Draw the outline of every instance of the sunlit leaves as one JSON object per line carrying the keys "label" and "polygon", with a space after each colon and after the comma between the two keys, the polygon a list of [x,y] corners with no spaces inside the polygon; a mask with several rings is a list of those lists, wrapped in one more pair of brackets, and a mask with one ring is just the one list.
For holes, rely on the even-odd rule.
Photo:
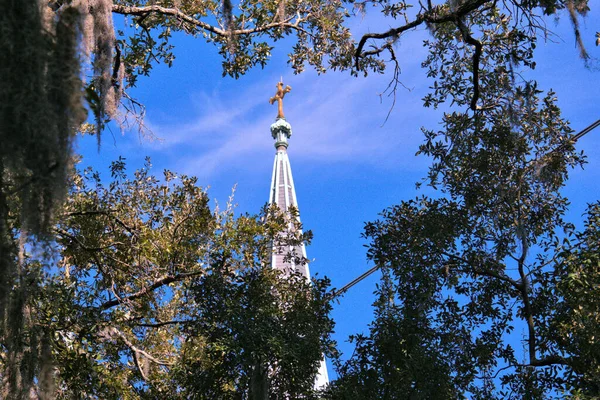
{"label": "sunlit leaves", "polygon": [[[288,36],[295,36],[297,44],[290,56],[290,63],[296,72],[301,72],[307,63],[321,72],[328,68],[349,68],[353,46],[348,29],[343,24],[347,15],[341,1],[323,3],[317,0],[288,1],[270,0],[266,1],[244,0],[234,4],[231,12],[225,12],[220,1],[163,1],[150,3],[145,1],[115,1],[117,13],[126,15],[124,28],[119,31],[119,43],[122,47],[129,85],[135,84],[138,75],[148,75],[155,63],[165,63],[170,65],[174,58],[170,40],[173,33],[180,31],[202,37],[208,42],[216,45],[223,60],[223,74],[237,78],[255,66],[263,67],[270,57],[275,42]],[[161,7],[161,10],[145,11],[151,6]]]}
{"label": "sunlit leaves", "polygon": [[[331,307],[327,279],[308,281],[302,276],[284,274],[270,267],[271,253],[275,248],[295,248],[310,239],[310,232],[300,235],[301,227],[294,215],[283,214],[276,206],[263,210],[260,215],[235,216],[231,204],[224,210],[210,210],[206,192],[197,186],[196,178],[165,171],[161,179],[151,174],[149,159],[144,167],[132,173],[127,170],[125,159],[121,157],[110,166],[110,179],[90,169],[73,176],[70,196],[55,227],[54,252],[27,254],[28,270],[37,274],[29,291],[36,294],[25,299],[32,320],[26,334],[50,338],[51,356],[46,364],[52,369],[58,398],[86,397],[131,399],[146,396],[153,398],[223,398],[245,396],[258,384],[252,374],[259,367],[265,371],[262,380],[273,395],[283,398],[291,393],[305,397],[314,395],[313,382],[322,356],[334,351],[329,337],[333,324],[328,315]],[[46,346],[26,353],[40,358]],[[297,262],[307,261],[297,254],[288,254]],[[33,376],[42,372],[32,369]]]}

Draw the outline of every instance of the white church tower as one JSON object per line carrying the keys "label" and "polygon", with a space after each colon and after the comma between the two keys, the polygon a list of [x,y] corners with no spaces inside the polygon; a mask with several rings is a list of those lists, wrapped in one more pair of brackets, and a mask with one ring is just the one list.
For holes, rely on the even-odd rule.
{"label": "white church tower", "polygon": [[[291,125],[285,120],[283,112],[283,98],[292,88],[288,86],[284,87],[282,81],[277,84],[277,92],[275,96],[270,99],[270,103],[278,102],[278,113],[276,121],[271,126],[271,133],[275,141],[276,152],[272,176],[269,204],[277,204],[282,211],[287,212],[292,208],[299,210],[293,178],[292,172],[287,152],[288,145],[288,141],[292,134]],[[308,263],[297,264],[293,260],[285,260],[286,251],[278,252],[274,250],[271,263],[272,267],[285,271],[296,270],[306,277],[306,279],[310,279],[310,273]],[[319,388],[329,383],[328,375],[326,365],[324,360],[322,360],[315,382],[315,388]],[[299,248],[288,250],[306,259],[306,250],[304,244],[300,244]],[[297,219],[300,220],[298,213]]]}

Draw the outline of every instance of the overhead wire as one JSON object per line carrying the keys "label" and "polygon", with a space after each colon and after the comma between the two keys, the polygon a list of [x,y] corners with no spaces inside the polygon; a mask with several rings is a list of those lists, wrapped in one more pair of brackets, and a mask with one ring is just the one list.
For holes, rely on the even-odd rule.
{"label": "overhead wire", "polygon": [[[600,119],[599,119],[582,130],[575,135],[574,135],[570,138],[569,142],[573,144],[575,143],[581,138],[591,131],[599,126],[600,126]],[[548,155],[552,153],[554,153],[564,148],[568,143],[566,143],[559,146],[555,149],[548,153]]]}
{"label": "overhead wire", "polygon": [[346,292],[349,289],[358,283],[363,280],[376,271],[379,267],[380,266],[376,265],[347,284],[338,290],[335,290],[332,296],[334,298],[339,296]]}
{"label": "overhead wire", "polygon": [[570,139],[575,142],[588,133],[599,126],[600,126],[600,119],[585,128],[577,134],[572,137],[574,138]]}

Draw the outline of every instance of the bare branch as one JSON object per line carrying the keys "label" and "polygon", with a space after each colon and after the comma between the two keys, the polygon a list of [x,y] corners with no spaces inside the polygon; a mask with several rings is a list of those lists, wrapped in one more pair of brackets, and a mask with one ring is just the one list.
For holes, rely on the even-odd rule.
{"label": "bare branch", "polygon": [[397,58],[393,49],[391,41],[381,48],[381,50],[386,49],[390,52],[391,60],[394,64],[394,70],[393,77],[384,91],[380,95],[379,93],[380,98],[389,91],[388,97],[393,95],[393,100],[382,126],[387,122],[396,103],[396,96],[398,85],[400,85],[410,92],[412,90],[403,84],[400,80],[399,76],[401,72],[400,66]]}
{"label": "bare branch", "polygon": [[419,13],[414,20],[396,28],[392,28],[385,32],[379,33],[370,33],[363,35],[357,47],[355,54],[355,65],[356,69],[360,70],[360,58],[364,57],[363,49],[368,40],[373,39],[379,39],[396,38],[402,33],[418,26],[424,23],[436,24],[448,22],[454,22],[462,18],[469,13],[488,3],[496,0],[473,0],[466,1],[454,10],[438,14],[441,7],[435,7],[424,12]]}

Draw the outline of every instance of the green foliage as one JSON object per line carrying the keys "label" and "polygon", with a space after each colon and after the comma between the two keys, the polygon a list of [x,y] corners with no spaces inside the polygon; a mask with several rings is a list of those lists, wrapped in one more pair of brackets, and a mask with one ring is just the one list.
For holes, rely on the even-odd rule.
{"label": "green foliage", "polygon": [[[19,328],[8,332],[10,340],[3,342],[0,365],[10,387],[20,386],[25,394],[46,373],[51,390],[59,398],[222,398],[250,396],[253,369],[263,368],[265,383],[273,395],[283,398],[283,393],[294,393],[300,396],[312,396],[314,378],[323,354],[332,347],[329,337],[332,327],[327,279],[308,282],[303,277],[285,276],[271,268],[269,262],[273,246],[294,246],[304,242],[306,235],[280,233],[296,220],[274,208],[259,215],[234,218],[233,209],[211,212],[207,194],[195,184],[197,179],[165,171],[161,180],[149,174],[149,163],[130,177],[126,174],[124,158],[111,165],[111,182],[106,184],[99,174],[89,169],[73,177],[70,195],[54,231],[56,238],[44,252],[35,242],[23,247],[22,271],[29,273],[19,278],[19,285],[28,289],[27,296],[13,295],[12,301],[20,303],[13,318],[25,318],[27,323],[8,324]],[[13,366],[27,374],[29,385],[18,384],[12,374]],[[27,359],[40,361],[28,366]]]}
{"label": "green foliage", "polygon": [[[332,344],[328,336],[334,325],[328,315],[331,308],[327,288],[330,282],[326,279],[309,281],[303,276],[271,269],[270,262],[273,249],[284,246],[296,247],[305,240],[305,235],[292,234],[301,230],[295,218],[281,213],[277,207],[265,210],[262,217],[242,216],[235,220],[229,217],[222,221],[219,234],[211,248],[205,274],[188,287],[186,304],[193,304],[194,320],[185,325],[185,333],[188,339],[182,346],[182,354],[174,373],[175,380],[180,387],[182,398],[210,399],[215,398],[283,399],[290,397],[314,398],[313,387],[317,371],[323,355],[331,352]],[[298,262],[308,262],[295,254],[289,254]],[[286,230],[290,223],[299,229]]]}
{"label": "green foliage", "polygon": [[154,64],[159,62],[169,65],[174,61],[173,47],[170,41],[174,33],[181,32],[202,37],[209,43],[216,45],[223,58],[223,74],[237,78],[255,66],[264,66],[270,57],[274,42],[291,35],[296,36],[296,42],[290,55],[290,63],[296,72],[301,72],[308,63],[322,73],[329,68],[348,68],[351,64],[352,43],[348,29],[341,24],[348,15],[340,0],[324,3],[317,0],[302,1],[254,0],[245,0],[232,4],[227,1],[164,0],[149,2],[144,0],[128,1],[115,0],[113,9],[114,13],[125,15],[124,26],[118,33],[118,45],[121,50],[129,85],[135,84],[138,76],[149,74]]}
{"label": "green foliage", "polygon": [[[349,361],[340,364],[341,379],[333,385],[333,398],[345,398],[345,394],[365,389],[367,397],[390,398],[545,398],[564,391],[582,389],[585,394],[597,395],[597,376],[596,315],[598,306],[594,270],[583,265],[597,265],[596,248],[573,247],[567,239],[573,235],[574,227],[563,219],[568,203],[559,191],[567,176],[567,170],[583,162],[569,141],[570,130],[561,119],[551,94],[541,100],[531,91],[525,106],[518,97],[507,107],[472,116],[457,112],[445,115],[443,132],[426,132],[427,140],[420,150],[434,159],[429,176],[429,185],[440,188],[443,196],[437,200],[425,197],[403,203],[384,212],[380,221],[367,224],[365,234],[371,241],[368,255],[384,272],[375,307],[376,315],[368,336],[356,338],[356,351]],[[594,244],[595,227],[591,221],[585,233],[577,234],[581,243]],[[524,350],[514,347],[522,332],[526,332]],[[580,282],[574,265],[587,271]],[[514,125],[512,118],[524,122]]]}
{"label": "green foliage", "polygon": [[[437,192],[434,196],[405,201],[383,212],[381,220],[366,224],[365,235],[370,241],[368,255],[384,274],[376,292],[375,317],[368,334],[354,337],[355,351],[348,361],[337,361],[340,378],[331,385],[330,398],[461,398],[544,399],[561,396],[599,396],[595,321],[598,304],[593,266],[597,266],[594,217],[598,206],[592,206],[586,230],[578,233],[564,217],[569,203],[560,191],[567,179],[569,169],[582,165],[585,157],[575,151],[570,127],[561,117],[554,92],[542,93],[535,82],[523,79],[522,68],[533,69],[537,32],[535,5],[514,5],[529,16],[525,23],[495,3],[471,9],[468,2],[457,8],[439,6],[421,9],[422,21],[430,23],[431,38],[424,43],[430,52],[423,65],[432,81],[431,90],[423,99],[425,107],[446,107],[440,130],[423,129],[425,140],[418,152],[433,160],[425,183]],[[549,2],[542,4],[548,14],[573,4]],[[576,11],[584,13],[586,3],[577,4]],[[403,11],[387,8],[388,16]],[[524,334],[523,349],[516,345]],[[445,21],[443,15],[455,15]]]}
{"label": "green foliage", "polygon": [[262,398],[283,399],[291,397],[314,398],[313,387],[318,367],[324,352],[329,353],[329,347],[323,333],[331,330],[332,322],[327,316],[330,310],[326,288],[328,281],[316,281],[311,285],[302,275],[294,275],[281,278],[281,271],[258,266],[246,268],[239,273],[233,273],[230,265],[224,265],[221,258],[217,258],[205,277],[192,287],[191,291],[198,306],[198,319],[187,326],[186,333],[192,338],[183,345],[181,363],[177,368],[176,379],[184,389],[184,398],[213,399]]}
{"label": "green foliage", "polygon": [[600,394],[600,344],[598,340],[600,334],[599,327],[600,305],[598,301],[600,297],[600,203],[594,203],[589,206],[584,230],[572,236],[571,241],[565,242],[565,249],[559,256],[554,279],[558,296],[548,333],[551,342],[558,350],[571,355],[568,372],[571,377],[574,391],[581,398],[585,395],[593,397]]}
{"label": "green foliage", "polygon": [[429,296],[420,294],[426,289],[420,289],[429,284],[424,274],[411,274],[411,282],[408,286],[420,288],[408,301],[396,302],[396,286],[389,269],[382,269],[383,276],[377,290],[377,299],[374,305],[375,317],[370,327],[368,335],[359,334],[350,338],[355,347],[352,357],[346,362],[336,361],[339,377],[329,388],[326,398],[340,399],[439,399],[460,398],[461,381],[455,376],[455,370],[464,366],[454,364],[460,361],[460,352],[451,341],[452,337],[460,336],[459,332],[448,331],[441,334],[435,330],[436,323],[430,318],[431,300]]}
{"label": "green foliage", "polygon": [[[123,159],[112,164],[113,181],[107,185],[92,171],[74,176],[69,199],[57,224],[53,218],[65,194],[73,134],[85,117],[82,98],[96,118],[95,134],[115,116],[121,94],[157,63],[173,63],[172,35],[177,31],[203,37],[223,55],[223,74],[235,77],[267,62],[275,42],[291,35],[297,39],[289,55],[292,68],[299,73],[309,64],[319,71],[342,69],[354,74],[383,71],[389,58],[395,68],[393,90],[401,68],[396,43],[415,28],[426,25],[432,36],[424,43],[430,52],[423,65],[433,83],[423,103],[428,107],[448,107],[439,131],[424,129],[425,141],[418,152],[433,159],[427,182],[439,195],[404,202],[383,212],[382,220],[367,224],[365,235],[371,241],[368,255],[383,271],[370,332],[353,338],[357,350],[347,362],[338,361],[340,376],[326,395],[332,398],[542,398],[558,395],[586,398],[600,395],[597,339],[598,205],[591,205],[586,228],[580,232],[563,218],[569,203],[560,193],[570,169],[583,163],[583,156],[574,151],[569,125],[561,118],[553,92],[542,95],[535,82],[523,79],[522,68],[535,69],[533,55],[544,15],[569,15],[582,58],[588,59],[579,31],[579,17],[589,12],[586,0],[552,0],[499,3],[487,0],[414,4],[384,0],[350,1],[208,0],[55,0],[47,2],[8,2],[0,21],[0,49],[5,56],[0,75],[0,170],[0,357],[3,397],[26,398],[32,389],[61,398],[262,398],[315,397],[311,384],[321,355],[331,353],[328,281],[307,282],[298,276],[283,276],[267,267],[272,248],[297,245],[308,238],[293,231],[281,234],[295,219],[272,210],[235,219],[231,209],[213,213],[195,179],[166,172],[163,181],[149,175],[147,166],[128,179]],[[381,11],[383,31],[366,34],[356,43],[344,24],[353,11],[361,14]],[[524,353],[508,342],[522,330],[526,332]],[[128,111],[140,106],[126,95]],[[122,15],[115,33],[112,14]]]}

